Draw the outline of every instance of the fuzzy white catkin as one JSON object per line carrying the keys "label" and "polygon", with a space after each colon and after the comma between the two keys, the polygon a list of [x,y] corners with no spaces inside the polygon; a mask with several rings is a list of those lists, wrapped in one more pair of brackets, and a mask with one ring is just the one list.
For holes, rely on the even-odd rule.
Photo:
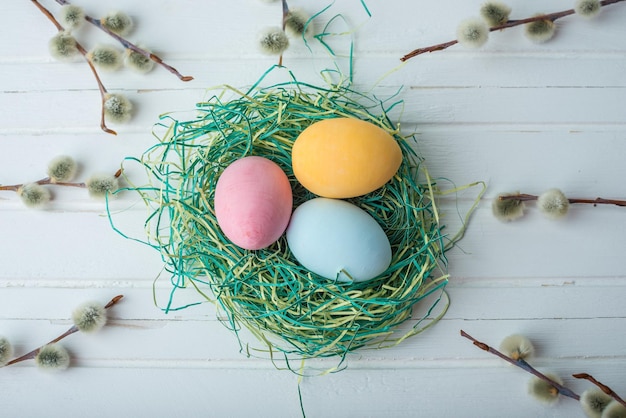
{"label": "fuzzy white catkin", "polygon": [[509,20],[509,16],[512,10],[509,6],[501,2],[494,1],[490,1],[482,5],[480,12],[482,18],[492,27],[498,26],[504,24]]}
{"label": "fuzzy white catkin", "polygon": [[522,359],[526,359],[530,357],[534,352],[534,347],[531,341],[527,337],[518,334],[514,334],[504,338],[500,345],[500,351],[515,360]]}
{"label": "fuzzy white catkin", "polygon": [[[153,60],[140,53],[130,49],[127,49],[125,54],[124,63],[127,67],[139,73],[144,74],[150,72],[154,68],[155,64]],[[150,54],[151,51],[143,47],[141,48]]]}
{"label": "fuzzy white catkin", "polygon": [[306,35],[311,32],[311,24],[306,25],[310,18],[308,14],[300,9],[290,9],[287,14],[285,18],[285,32],[289,35],[293,37],[301,37]]}
{"label": "fuzzy white catkin", "polygon": [[588,18],[592,18],[598,15],[601,10],[601,5],[599,0],[578,0],[575,5],[574,9],[577,14],[583,17]]}
{"label": "fuzzy white catkin", "polygon": [[17,192],[20,197],[22,201],[27,207],[34,208],[40,208],[46,205],[51,199],[51,195],[48,189],[39,184],[35,183],[28,183],[20,187]]}
{"label": "fuzzy white catkin", "polygon": [[103,45],[98,45],[88,52],[87,57],[96,67],[106,71],[116,71],[122,64],[122,56],[119,50],[111,46]]}
{"label": "fuzzy white catkin", "polygon": [[600,418],[626,418],[626,407],[614,399],[604,410]]}
{"label": "fuzzy white catkin", "polygon": [[260,34],[258,44],[261,51],[266,54],[271,55],[278,55],[284,52],[289,47],[289,40],[285,32],[279,27],[265,28]]}
{"label": "fuzzy white catkin", "polygon": [[105,97],[104,108],[105,116],[107,120],[118,123],[123,123],[127,122],[131,119],[133,106],[131,101],[127,99],[124,95],[118,94],[107,94]]}
{"label": "fuzzy white catkin", "polygon": [[6,365],[10,360],[13,355],[13,350],[12,346],[9,341],[6,337],[0,337],[0,367]]}
{"label": "fuzzy white catkin", "polygon": [[539,196],[537,200],[537,204],[541,212],[547,216],[554,219],[564,217],[568,212],[570,204],[568,199],[563,192],[558,189],[550,189]]}
{"label": "fuzzy white catkin", "polygon": [[587,417],[592,418],[601,418],[602,413],[613,399],[612,397],[598,389],[595,388],[584,391],[581,395],[579,401],[581,406]]}
{"label": "fuzzy white catkin", "polygon": [[106,310],[103,305],[97,302],[86,302],[75,309],[72,314],[72,319],[74,324],[81,332],[90,333],[94,333],[100,330],[106,323],[107,319]]}
{"label": "fuzzy white catkin", "polygon": [[79,53],[76,40],[71,34],[65,31],[60,31],[50,39],[48,46],[51,56],[56,59],[62,61],[72,61]]}
{"label": "fuzzy white catkin", "polygon": [[64,155],[56,157],[49,162],[47,174],[50,178],[52,182],[65,182],[69,181],[73,178],[76,173],[77,169],[77,165],[75,161],[72,157]]}
{"label": "fuzzy white catkin", "polygon": [[525,26],[525,35],[532,41],[536,43],[543,43],[553,38],[556,32],[556,25],[553,21],[545,19],[540,20],[528,23]]}
{"label": "fuzzy white catkin", "polygon": [[[553,404],[557,402],[559,398],[559,394],[555,387],[551,384],[535,376],[530,379],[528,388],[529,390],[529,394],[539,401],[546,404]],[[550,373],[543,373],[544,375],[560,385],[563,385],[561,378],[554,374]]]}
{"label": "fuzzy white catkin", "polygon": [[509,193],[502,193],[495,197],[492,203],[492,214],[498,219],[504,222],[512,221],[521,218],[524,214],[524,210],[525,206],[524,202],[518,199],[507,199],[501,200],[499,196],[507,196],[512,195]]}
{"label": "fuzzy white catkin", "polygon": [[85,21],[85,14],[82,8],[78,6],[70,4],[66,4],[61,7],[60,12],[60,18],[59,20],[63,27],[67,29],[76,29],[80,27]]}
{"label": "fuzzy white catkin", "polygon": [[109,193],[116,191],[119,187],[119,181],[116,177],[109,175],[96,174],[92,176],[86,181],[86,185],[90,196],[97,198],[103,198]]}
{"label": "fuzzy white catkin", "polygon": [[70,357],[68,351],[61,345],[55,343],[43,346],[35,357],[35,364],[41,369],[47,371],[57,371],[66,369],[70,363]]}
{"label": "fuzzy white catkin", "polygon": [[120,36],[125,36],[129,34],[132,30],[134,26],[134,23],[131,17],[125,13],[120,11],[115,11],[108,14],[100,20],[101,24],[106,28],[116,34]]}
{"label": "fuzzy white catkin", "polygon": [[484,21],[478,18],[469,18],[460,23],[457,28],[457,41],[464,46],[471,48],[479,48],[487,42],[489,34],[489,29]]}

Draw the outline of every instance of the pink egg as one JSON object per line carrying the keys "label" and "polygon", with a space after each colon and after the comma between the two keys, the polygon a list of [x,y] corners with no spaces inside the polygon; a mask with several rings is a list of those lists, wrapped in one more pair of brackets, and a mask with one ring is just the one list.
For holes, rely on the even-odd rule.
{"label": "pink egg", "polygon": [[221,229],[228,239],[241,248],[252,250],[262,249],[274,243],[284,232],[289,222],[293,203],[291,187],[286,175],[277,164],[265,158],[256,156],[250,156],[239,159],[228,166],[221,175],[216,186],[214,203],[217,221]]}

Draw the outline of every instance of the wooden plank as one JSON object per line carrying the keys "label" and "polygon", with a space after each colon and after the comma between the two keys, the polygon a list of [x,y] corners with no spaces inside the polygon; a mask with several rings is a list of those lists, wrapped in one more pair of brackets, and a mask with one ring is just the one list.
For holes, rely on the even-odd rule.
{"label": "wooden plank", "polygon": [[[448,270],[453,277],[468,278],[526,278],[535,277],[576,279],[590,277],[624,277],[622,250],[626,245],[622,209],[615,207],[597,207],[582,205],[573,209],[569,217],[558,222],[544,218],[536,209],[529,209],[525,218],[508,224],[493,219],[489,203],[485,202],[473,215],[465,236],[456,249],[448,253]],[[119,277],[123,280],[139,278],[144,280],[158,277],[162,267],[160,255],[149,247],[123,238],[111,229],[101,202],[95,202],[90,211],[1,211],[6,243],[0,258],[4,265],[0,277],[13,280],[33,280],[53,278],[77,279],[81,278],[108,279]],[[143,210],[124,211],[114,214],[115,226],[127,236],[141,240],[146,240],[143,224],[148,214]],[[453,204],[442,208],[442,213],[447,215],[443,221],[447,227],[444,231],[451,238],[461,226],[461,219],[455,214],[456,208]],[[12,263],[8,260],[20,260],[26,254],[38,263]],[[546,263],[537,264],[537,251],[547,256]],[[604,240],[612,243],[610,249],[597,245]]]}
{"label": "wooden plank", "polygon": [[[435,90],[418,87],[405,102],[403,122],[408,123],[455,124],[477,123],[510,124],[566,124],[570,125],[591,124],[624,124],[624,114],[620,111],[626,100],[622,88],[562,88],[557,89],[531,88],[510,89],[506,88],[478,88],[472,89],[458,88]],[[63,100],[56,92],[32,92],[0,95],[0,106],[11,109],[17,105],[29,112],[18,112],[9,118],[6,113],[1,119],[3,134],[16,133],[30,133],[34,129],[49,132],[68,127],[75,129],[92,129],[95,133],[99,127],[100,105],[99,94],[95,91],[72,91],[63,95]],[[136,115],[127,125],[110,125],[121,133],[141,130],[147,134],[160,115],[167,112],[189,111],[194,109],[196,103],[204,99],[205,90],[187,89],[174,91],[124,92],[136,105]],[[380,97],[391,97],[398,89],[385,89]],[[563,103],[572,103],[568,107],[558,105]]]}
{"label": "wooden plank", "polygon": [[[268,5],[261,2],[231,3],[212,5],[209,13],[199,13],[197,4],[189,0],[182,1],[173,6],[165,0],[153,1],[150,6],[112,0],[105,5],[89,4],[86,8],[91,15],[99,17],[117,8],[135,17],[137,29],[129,38],[158,46],[162,50],[175,54],[208,57],[232,56],[232,51],[237,51],[237,55],[260,56],[254,44],[257,34],[264,26],[279,26],[281,15],[279,4]],[[358,27],[356,39],[358,55],[382,52],[397,51],[399,57],[409,50],[455,39],[457,24],[464,19],[478,15],[481,3],[456,0],[426,8],[401,2],[388,4],[366,3],[371,15],[370,19],[359,0],[342,0],[336,2],[317,19],[315,33],[321,33],[326,23],[335,16],[347,16],[346,21],[339,19],[328,30],[339,33],[353,31]],[[589,21],[573,16],[559,20],[559,33],[552,42],[541,45],[534,45],[523,36],[521,28],[510,29],[501,33],[494,33],[484,49],[490,52],[510,51],[525,52],[541,51],[547,53],[572,50],[572,46],[581,51],[624,50],[619,38],[624,34],[621,23],[626,15],[624,8],[619,4],[608,7],[600,18]],[[7,22],[7,29],[28,41],[29,48],[20,48],[18,43],[7,43],[4,54],[23,57],[46,56],[46,41],[54,34],[54,27],[28,2],[9,9],[14,18]],[[537,13],[548,13],[569,9],[573,6],[569,0],[556,0],[547,5],[539,0],[513,4],[512,19],[526,18]],[[91,28],[82,28],[80,35],[89,45],[110,40]],[[324,9],[327,5],[308,4],[301,0],[291,0],[291,7],[301,7],[312,15]],[[343,35],[324,39],[333,47],[346,49],[351,37],[350,33]],[[59,7],[52,1],[44,1],[45,5],[56,14]],[[228,24],[236,17],[242,23],[235,25]],[[237,33],[241,36],[223,36],[228,33]],[[401,34],[390,28],[402,28]]]}
{"label": "wooden plank", "polygon": [[[621,125],[543,125],[511,125],[472,124],[462,125],[410,123],[399,117],[401,130],[404,135],[416,134],[414,148],[424,161],[433,179],[442,178],[438,184],[444,189],[484,180],[489,186],[486,196],[488,200],[501,192],[520,190],[529,193],[540,193],[549,188],[557,187],[573,197],[588,197],[623,198],[620,191],[620,178],[626,176],[626,168],[620,163],[626,148],[626,132]],[[140,158],[145,151],[158,142],[157,138],[144,131],[112,137],[97,131],[92,133],[72,132],[75,128],[68,128],[68,132],[46,135],[22,134],[16,142],[10,134],[0,138],[6,151],[0,154],[0,164],[7,168],[0,175],[0,184],[12,184],[35,180],[44,176],[48,163],[53,157],[63,154],[71,155],[81,165],[77,178],[80,182],[96,172],[115,172],[125,157]],[[55,204],[67,203],[69,209],[90,202],[82,191],[56,187],[55,192]],[[145,181],[144,171],[137,164],[124,163],[125,174],[138,183]],[[2,192],[0,210],[21,208],[12,193]],[[459,199],[473,199],[474,192],[459,194]],[[120,195],[119,200],[135,201],[132,194]],[[596,151],[602,158],[590,158]]]}
{"label": "wooden plank", "polygon": [[[528,375],[473,346],[458,334],[461,328],[494,347],[507,335],[521,332],[532,339],[538,352],[532,362],[543,370],[554,369],[579,393],[592,385],[570,378],[572,372],[587,372],[625,395],[626,341],[620,332],[626,324],[623,208],[576,206],[565,220],[549,222],[529,203],[525,219],[507,225],[493,219],[490,200],[499,192],[519,190],[533,194],[557,186],[571,197],[623,198],[624,156],[626,145],[624,78],[626,3],[612,5],[591,21],[574,16],[560,20],[554,41],[537,46],[524,38],[521,27],[492,34],[484,48],[474,51],[457,46],[400,64],[399,57],[411,49],[453,39],[458,21],[477,14],[480,3],[457,0],[431,4],[338,0],[315,21],[317,33],[336,15],[329,31],[343,34],[324,38],[338,55],[333,56],[315,39],[307,46],[294,40],[283,61],[300,80],[323,85],[319,72],[336,64],[347,72],[350,47],[354,40],[354,88],[385,98],[399,92],[405,108],[396,107],[390,116],[401,123],[403,133],[417,132],[416,150],[441,188],[483,180],[489,186],[459,246],[447,253],[451,305],[444,319],[427,331],[392,348],[351,352],[343,372],[313,377],[337,365],[337,358],[308,360],[300,387],[306,415],[331,417],[480,416],[582,417],[578,403],[565,399],[552,409],[536,404],[525,394]],[[4,368],[3,415],[25,417],[61,414],[69,416],[299,416],[298,375],[276,369],[264,353],[247,358],[233,333],[220,323],[213,304],[207,303],[166,314],[153,303],[153,283],[164,265],[156,251],[115,234],[104,215],[104,202],[90,199],[83,190],[56,188],[48,211],[27,210],[13,193],[0,192],[0,335],[10,338],[19,354],[51,339],[69,327],[71,310],[86,299],[106,301],[118,293],[126,296],[111,312],[110,324],[97,335],[73,335],[64,341],[73,356],[72,368],[61,374],[40,374],[30,362]],[[30,2],[1,2],[6,36],[0,43],[0,142],[0,183],[9,184],[42,178],[49,159],[59,154],[72,154],[80,163],[79,181],[93,173],[115,171],[124,157],[138,156],[157,141],[150,133],[161,112],[179,110],[189,112],[213,85],[249,86],[277,60],[259,53],[255,41],[261,27],[280,24],[280,2],[221,2],[113,0],[83,5],[96,17],[116,8],[128,12],[138,24],[130,38],[146,44],[184,73],[197,78],[184,84],[161,68],[144,77],[125,71],[100,74],[110,91],[127,93],[138,109],[131,124],[116,126],[118,138],[99,132],[99,93],[85,63],[56,63],[48,54],[47,41],[56,30]],[[117,225],[132,237],[143,238],[146,210],[135,194],[125,193],[111,203]],[[436,200],[448,233],[453,235],[476,196],[476,188]],[[514,19],[573,7],[570,0],[512,2]],[[76,32],[87,47],[111,40],[86,26]],[[164,273],[154,287],[161,308],[172,290]],[[193,288],[175,293],[176,306],[201,300]],[[288,5],[316,12],[326,5],[290,0]],[[140,182],[143,174],[139,166],[127,165],[126,175]],[[269,75],[267,84],[287,79],[284,70]],[[431,299],[415,306],[416,317],[426,314]],[[59,5],[53,0],[40,0],[56,14]],[[257,343],[242,330],[243,342]],[[415,325],[416,319],[404,323],[399,330]]]}
{"label": "wooden plank", "polygon": [[[495,322],[501,320],[579,319],[583,320],[618,319],[626,317],[626,311],[621,302],[626,286],[626,278],[586,278],[573,280],[541,278],[518,279],[508,278],[484,279],[463,279],[452,277],[446,289],[450,297],[451,305],[445,317],[446,320]],[[171,287],[166,280],[155,282],[155,291],[158,308],[153,302],[153,282],[148,280],[121,280],[122,274],[118,274],[119,281],[97,279],[86,277],[75,280],[68,279],[64,281],[51,277],[44,279],[18,282],[5,279],[1,283],[0,303],[6,307],[0,313],[0,320],[33,320],[52,321],[61,325],[67,325],[73,309],[85,300],[98,300],[104,303],[118,293],[126,296],[113,310],[112,318],[118,320],[141,321],[216,321],[215,307],[210,303],[164,314],[160,308],[164,308],[169,298]],[[175,296],[175,307],[205,300],[192,288],[178,290]],[[419,304],[415,316],[425,315],[430,303]]]}
{"label": "wooden plank", "polygon": [[[462,330],[497,349],[504,338],[515,333],[525,335],[535,344],[536,352],[530,363],[543,365],[579,359],[626,361],[626,346],[625,342],[606,337],[626,325],[626,314],[621,310],[606,318],[583,310],[579,315],[592,315],[591,318],[567,318],[564,311],[561,318],[517,318],[528,314],[512,309],[506,312],[500,308],[503,314],[493,318],[471,319],[471,312],[467,318],[455,318],[458,309],[424,333],[405,340],[399,345],[386,348],[371,347],[357,350],[347,355],[345,365],[352,369],[392,369],[400,366],[407,369],[466,367],[476,362],[492,362],[494,357],[475,347],[459,335]],[[75,334],[61,341],[81,367],[131,367],[136,364],[146,367],[162,367],[167,364],[188,368],[219,368],[230,362],[232,368],[249,367],[272,369],[275,364],[287,367],[282,354],[276,350],[272,364],[266,346],[243,329],[238,336],[214,318],[201,320],[193,319],[194,312],[176,312],[158,319],[132,319],[124,316],[127,310],[120,307],[113,314],[109,324],[96,335]],[[1,335],[9,339],[14,347],[16,355],[22,355],[60,335],[71,326],[71,321],[65,318],[61,320],[51,319],[30,320],[24,319],[3,319]],[[340,364],[340,357],[306,360],[312,370],[328,370]],[[545,298],[536,307],[538,313],[545,304],[560,302],[556,297],[550,301]],[[289,354],[292,367],[300,367],[298,354]],[[519,305],[527,305],[533,303],[521,295]],[[11,314],[27,316],[21,310],[13,310]],[[558,342],[552,337],[557,328],[560,336]],[[157,316],[146,309],[142,316]],[[71,301],[61,300],[66,309]],[[415,320],[398,330],[415,325]],[[461,306],[462,301],[457,298],[454,302]],[[137,303],[135,299],[124,303]],[[505,299],[512,305],[512,299]]]}
{"label": "wooden plank", "polygon": [[[226,416],[292,417],[301,415],[297,391],[297,375],[274,370],[232,369],[213,370],[173,368],[74,368],[59,374],[43,376],[31,367],[15,367],[2,370],[13,383],[5,388],[4,411],[22,416],[38,416],[60,409],[70,415],[88,414],[93,417],[108,417],[114,412],[123,416],[151,415],[188,416],[201,415]],[[401,367],[392,370],[370,371],[349,370],[331,375],[304,379],[301,385],[302,399],[307,416],[379,416],[400,417],[418,414],[430,416],[451,416],[461,409],[470,416],[499,417],[503,415],[543,417],[583,417],[578,402],[563,398],[558,405],[550,408],[536,402],[525,393],[528,376],[520,371],[504,366],[450,369],[429,368],[427,362],[422,370],[405,370]],[[625,362],[600,362],[594,363],[593,374],[618,390],[624,390],[617,369],[623,369]],[[571,370],[588,370],[589,362],[580,360],[553,367],[563,375]],[[20,397],[24,385],[37,394],[37,402],[21,402]],[[570,378],[566,382],[579,392],[590,387],[587,382],[574,381]],[[139,401],[143,394],[150,396],[144,401]]]}
{"label": "wooden plank", "polygon": [[[474,56],[464,53],[419,56],[419,62],[410,62],[402,66],[396,56],[383,55],[373,56],[369,54],[354,61],[354,80],[367,91],[382,87],[397,89],[398,87],[440,89],[446,88],[531,87],[570,88],[579,86],[584,88],[625,87],[626,83],[621,75],[626,59],[623,52],[590,53],[573,56],[571,52],[548,54],[536,54],[514,55],[504,53]],[[275,62],[270,58],[245,57],[241,58],[222,58],[221,65],[208,68],[203,60],[178,59],[168,60],[169,64],[194,77],[194,81],[183,83],[163,69],[157,68],[147,75],[138,75],[125,68],[115,72],[101,72],[102,81],[109,90],[149,91],[199,89],[212,87],[225,83],[238,88],[246,88],[263,75]],[[3,77],[0,81],[0,90],[8,92],[61,92],[67,90],[95,90],[97,86],[85,62],[78,61],[73,63],[45,62],[34,65],[30,61],[3,64]],[[324,56],[313,56],[306,50],[296,55],[286,57],[285,65],[290,68],[297,79],[323,86],[327,85],[320,74],[322,70],[333,66],[332,60]],[[535,71],[538,66],[547,67],[545,71]],[[233,74],[232,67],[241,67],[240,71]],[[597,60],[603,60],[603,65],[598,69]],[[462,64],[464,71],[457,71]],[[275,73],[283,73],[276,68]]]}

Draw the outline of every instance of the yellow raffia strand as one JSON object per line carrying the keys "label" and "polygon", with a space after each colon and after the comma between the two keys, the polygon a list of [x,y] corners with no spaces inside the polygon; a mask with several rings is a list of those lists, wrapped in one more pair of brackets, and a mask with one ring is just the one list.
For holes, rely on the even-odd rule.
{"label": "yellow raffia strand", "polygon": [[[445,314],[449,301],[443,290],[447,282],[445,252],[451,243],[443,235],[434,201],[438,192],[421,161],[413,150],[413,135],[404,137],[388,117],[389,111],[401,102],[386,103],[340,85],[324,88],[299,82],[290,74],[290,81],[260,88],[261,80],[245,92],[226,85],[207,100],[197,104],[197,116],[187,121],[179,121],[171,115],[163,115],[154,132],[159,141],[139,158],[129,157],[124,164],[140,164],[148,174],[145,185],[132,184],[127,189],[138,193],[149,209],[145,225],[148,238],[142,241],[160,252],[171,277],[172,290],[164,311],[181,309],[190,305],[177,306],[174,297],[177,290],[191,285],[199,294],[200,300],[215,303],[221,320],[240,337],[239,331],[245,326],[262,345],[255,348],[240,340],[242,353],[265,353],[274,361],[274,353],[302,358],[340,356],[339,365],[328,371],[338,370],[348,352],[360,348],[380,348],[392,346],[427,329]],[[383,187],[367,195],[348,200],[370,214],[386,231],[392,247],[393,258],[390,267],[376,279],[360,283],[337,283],[322,278],[300,266],[289,250],[284,236],[268,248],[255,251],[244,250],[232,244],[222,233],[216,221],[213,205],[215,185],[222,171],[237,159],[251,155],[263,156],[275,162],[285,171],[292,186],[295,207],[314,196],[298,183],[291,167],[291,146],[301,131],[316,121],[337,117],[351,117],[369,121],[391,134],[402,149],[403,161],[397,174]],[[414,305],[431,294],[435,299],[425,315],[414,319]],[[412,326],[398,327],[410,319]],[[432,314],[439,302],[440,313]]]}

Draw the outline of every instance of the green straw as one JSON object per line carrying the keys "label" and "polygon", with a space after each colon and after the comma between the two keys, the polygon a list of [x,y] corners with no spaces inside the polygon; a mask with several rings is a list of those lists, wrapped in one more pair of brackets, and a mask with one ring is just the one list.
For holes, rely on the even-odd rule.
{"label": "green straw", "polygon": [[[292,76],[287,82],[261,87],[262,79],[244,93],[226,85],[207,100],[197,104],[197,117],[187,121],[177,120],[171,115],[163,116],[155,129],[163,131],[155,144],[139,158],[127,157],[125,164],[141,164],[149,179],[142,185],[131,184],[125,189],[137,192],[149,210],[145,225],[148,238],[139,240],[160,251],[173,288],[163,309],[167,312],[193,305],[176,306],[175,295],[178,290],[191,286],[198,291],[199,300],[215,303],[222,321],[237,334],[243,352],[296,355],[302,358],[340,356],[342,362],[348,352],[362,347],[375,348],[392,346],[428,328],[446,312],[447,298],[441,313],[432,319],[431,312],[440,300],[447,281],[444,237],[432,198],[437,190],[426,173],[421,160],[412,149],[413,136],[403,137],[387,113],[400,102],[386,103],[343,86],[324,88],[299,82]],[[223,235],[216,221],[213,203],[216,182],[224,169],[237,159],[252,155],[263,156],[275,162],[285,171],[292,186],[295,207],[314,197],[296,181],[291,165],[291,147],[299,133],[318,120],[348,116],[368,121],[390,133],[401,147],[404,158],[398,172],[384,187],[367,195],[348,200],[370,214],[386,232],[392,247],[393,258],[390,267],[376,279],[359,283],[334,283],[300,266],[291,253],[284,236],[265,250],[249,251],[235,246]],[[436,297],[423,318],[413,318],[413,305],[432,293]],[[262,345],[254,348],[241,340],[239,333],[243,326],[251,331]],[[398,326],[411,318],[417,322],[408,330],[398,331]],[[114,224],[110,213],[112,227],[125,236]]]}

